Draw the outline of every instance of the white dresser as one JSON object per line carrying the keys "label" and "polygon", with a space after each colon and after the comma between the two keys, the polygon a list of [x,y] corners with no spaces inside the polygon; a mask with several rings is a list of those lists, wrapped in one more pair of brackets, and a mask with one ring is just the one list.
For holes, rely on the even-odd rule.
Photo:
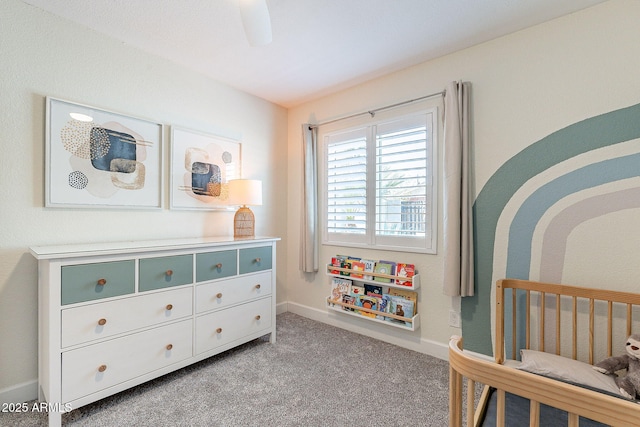
{"label": "white dresser", "polygon": [[39,400],[49,404],[49,426],[61,425],[61,413],[87,404],[201,360],[267,334],[275,342],[276,238],[237,239],[222,237],[214,238],[32,247],[31,252],[38,261],[39,271]]}

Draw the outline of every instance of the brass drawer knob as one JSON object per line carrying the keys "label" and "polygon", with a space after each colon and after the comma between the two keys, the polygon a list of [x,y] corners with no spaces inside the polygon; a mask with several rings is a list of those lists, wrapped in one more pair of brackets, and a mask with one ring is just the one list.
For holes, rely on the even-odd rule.
{"label": "brass drawer knob", "polygon": [[101,318],[98,322],[98,325],[103,326],[107,323],[107,320],[105,318]]}
{"label": "brass drawer knob", "polygon": [[259,258],[255,258],[254,262],[256,263],[260,263],[261,262],[261,258],[257,257]]}
{"label": "brass drawer knob", "polygon": [[101,365],[100,367],[99,365],[98,371],[100,372],[104,372],[107,368],[107,366],[105,365]]}
{"label": "brass drawer knob", "polygon": [[103,278],[101,278],[97,281],[97,285],[102,286],[104,286],[107,282],[107,280]]}
{"label": "brass drawer knob", "polygon": [[168,344],[166,347],[166,350],[171,350],[173,348],[172,344]]}
{"label": "brass drawer knob", "polygon": [[260,320],[261,318],[261,316],[260,315],[256,315],[255,318],[256,320]]}
{"label": "brass drawer knob", "polygon": [[222,267],[222,263],[219,263],[215,265],[216,269],[221,269]]}
{"label": "brass drawer knob", "polygon": [[222,298],[222,293],[218,293],[216,296],[217,299],[218,297],[218,299]]}
{"label": "brass drawer knob", "polygon": [[261,287],[261,285],[260,284],[256,284],[255,287],[256,289],[260,289]]}
{"label": "brass drawer knob", "polygon": [[168,304],[166,307],[166,310],[170,311],[171,309],[172,311],[173,306],[172,304]]}
{"label": "brass drawer knob", "polygon": [[216,333],[220,334],[222,332],[222,328],[217,328],[216,331]]}
{"label": "brass drawer knob", "polygon": [[166,271],[166,275],[168,276],[172,276],[173,274],[173,270],[170,269]]}

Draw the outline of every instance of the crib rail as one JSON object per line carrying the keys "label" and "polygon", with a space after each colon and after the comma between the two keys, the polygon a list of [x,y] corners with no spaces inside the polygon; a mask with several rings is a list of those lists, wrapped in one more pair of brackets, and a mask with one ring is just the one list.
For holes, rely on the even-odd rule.
{"label": "crib rail", "polygon": [[[524,319],[524,325],[519,327],[524,330],[525,348],[561,354],[561,344],[571,341],[571,352],[562,356],[579,359],[579,345],[587,345],[588,361],[591,365],[599,360],[594,360],[596,347],[605,349],[599,358],[612,356],[614,352],[614,333],[623,334],[623,328],[620,323],[624,324],[624,339],[633,332],[633,313],[640,308],[640,294],[544,283],[511,279],[498,280],[496,287],[496,344],[495,355],[497,363],[503,363],[504,358],[517,359],[518,350],[518,319]],[[578,325],[579,314],[588,319],[588,343],[578,339],[580,329]],[[511,347],[507,353],[505,347],[505,322],[509,322],[514,335],[511,340]],[[517,297],[524,294],[526,299],[524,315],[518,311]],[[511,310],[510,317],[506,315],[505,305],[508,301],[507,290],[510,289],[510,298]],[[605,338],[596,335],[596,329],[604,329]],[[537,308],[531,304],[535,295],[538,303]],[[532,335],[533,329],[537,330],[537,342]],[[596,314],[596,308],[603,313],[606,306],[606,314]],[[602,328],[596,328],[596,323],[606,325]],[[547,310],[548,302],[555,306]],[[615,347],[615,354],[623,350]],[[560,307],[564,305],[571,305],[568,309]],[[550,312],[553,319],[546,318]],[[565,321],[568,314],[571,320]]]}
{"label": "crib rail", "polygon": [[463,381],[467,381],[467,391],[466,426],[471,427],[477,426],[481,419],[485,403],[482,398],[477,408],[474,404],[473,390],[476,382],[497,389],[497,427],[503,427],[505,423],[505,393],[512,393],[531,400],[530,415],[530,426],[539,426],[540,405],[543,404],[558,408],[569,413],[568,426],[577,427],[580,415],[609,425],[620,427],[637,426],[640,418],[640,405],[632,402],[547,378],[474,357],[463,351],[462,337],[453,336],[449,344],[450,386],[449,402],[450,412],[449,427],[462,427],[463,399]]}

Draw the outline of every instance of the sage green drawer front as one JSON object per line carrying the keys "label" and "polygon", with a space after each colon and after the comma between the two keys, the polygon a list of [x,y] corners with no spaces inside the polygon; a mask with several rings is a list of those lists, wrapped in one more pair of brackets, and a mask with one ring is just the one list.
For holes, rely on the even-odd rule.
{"label": "sage green drawer front", "polygon": [[134,293],[135,273],[134,260],[121,261],[65,266],[61,267],[61,305],[93,300]]}
{"label": "sage green drawer front", "polygon": [[193,254],[164,257],[140,259],[139,264],[139,291],[145,291],[159,289],[193,283]]}
{"label": "sage green drawer front", "polygon": [[200,253],[196,255],[196,282],[202,282],[237,275],[237,253],[234,249],[228,251],[220,251],[204,253]]}
{"label": "sage green drawer front", "polygon": [[244,274],[264,270],[272,269],[272,249],[270,245],[265,247],[261,247],[242,249],[241,248],[239,258],[240,258],[239,265],[240,274]]}

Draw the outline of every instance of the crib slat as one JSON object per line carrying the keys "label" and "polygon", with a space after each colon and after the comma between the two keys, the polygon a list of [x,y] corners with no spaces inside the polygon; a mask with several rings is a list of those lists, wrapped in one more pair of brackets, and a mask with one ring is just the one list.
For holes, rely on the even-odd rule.
{"label": "crib slat", "polygon": [[577,414],[573,413],[569,413],[568,416],[568,427],[579,427],[579,417]]}
{"label": "crib slat", "polygon": [[607,335],[607,357],[611,357],[612,355],[613,325],[612,321],[613,317],[613,302],[608,300],[607,327],[608,328]]}
{"label": "crib slat", "polygon": [[475,381],[471,379],[467,379],[467,427],[474,427],[475,423]]}
{"label": "crib slat", "polygon": [[578,312],[577,307],[577,297],[573,295],[572,318],[573,327],[572,334],[572,357],[575,361],[577,358],[577,337],[578,333],[577,316]]}
{"label": "crib slat", "polygon": [[[517,334],[517,301],[516,296],[517,290],[513,289],[512,292],[512,331],[514,338]],[[511,359],[516,359],[517,347],[516,349],[517,340],[513,338],[512,343],[512,348],[511,352],[512,354]]]}
{"label": "crib slat", "polygon": [[594,354],[594,335],[595,329],[594,331],[595,312],[594,308],[595,306],[594,299],[590,297],[589,302],[589,364],[593,364]]}
{"label": "crib slat", "polygon": [[540,406],[539,402],[532,400],[530,402],[530,421],[529,426],[532,427],[537,427],[539,426],[540,418]]}
{"label": "crib slat", "polygon": [[496,427],[504,427],[505,423],[505,390],[496,390],[497,396],[497,401],[496,422]]}
{"label": "crib slat", "polygon": [[546,292],[540,292],[540,296],[541,300],[540,307],[539,335],[539,351],[544,352],[545,350],[545,326],[544,328],[545,322],[545,316],[546,296]]}
{"label": "crib slat", "polygon": [[531,311],[530,313],[531,301],[531,294],[530,290],[526,290],[526,337],[525,335],[526,342],[526,348],[529,349],[531,348],[530,325]]}
{"label": "crib slat", "polygon": [[560,299],[560,295],[556,293],[556,307],[555,311],[556,317],[556,333],[555,337],[556,345],[556,354],[560,356],[561,350],[561,321],[560,317],[561,313]]}
{"label": "crib slat", "polygon": [[450,407],[449,416],[449,420],[450,426],[462,426],[462,382],[463,376],[450,366],[449,371],[449,409]]}
{"label": "crib slat", "polygon": [[631,335],[632,325],[632,309],[633,305],[629,302],[627,305],[627,317],[626,315],[627,323],[627,331],[626,335],[629,336]]}

